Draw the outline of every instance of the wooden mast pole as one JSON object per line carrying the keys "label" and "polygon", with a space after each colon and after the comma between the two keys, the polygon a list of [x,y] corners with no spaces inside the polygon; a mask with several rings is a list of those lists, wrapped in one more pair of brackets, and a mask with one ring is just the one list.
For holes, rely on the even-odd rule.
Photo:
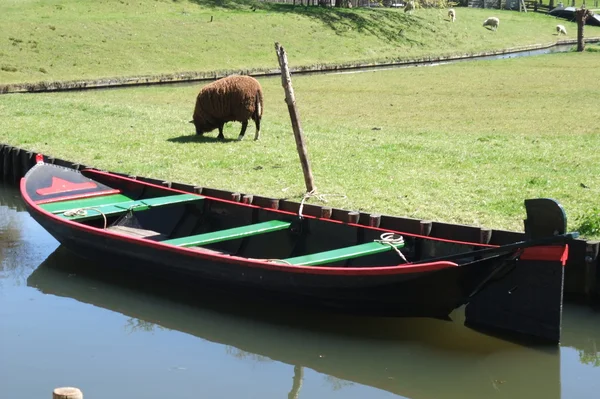
{"label": "wooden mast pole", "polygon": [[275,46],[281,71],[282,83],[285,93],[285,100],[287,104],[292,124],[293,131],[295,138],[297,150],[299,155],[303,171],[306,188],[308,193],[312,193],[317,192],[313,182],[313,177],[303,136],[303,133],[296,104],[291,81],[291,77],[288,66],[287,56],[283,47],[276,41]]}

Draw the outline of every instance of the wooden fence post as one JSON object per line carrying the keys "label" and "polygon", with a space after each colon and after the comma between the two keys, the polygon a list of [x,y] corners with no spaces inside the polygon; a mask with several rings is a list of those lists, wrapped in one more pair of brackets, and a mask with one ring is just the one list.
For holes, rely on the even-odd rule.
{"label": "wooden fence post", "polygon": [[296,104],[291,81],[291,77],[288,66],[287,56],[283,47],[276,41],[275,47],[279,63],[281,69],[282,83],[285,93],[285,100],[288,106],[297,148],[301,163],[304,175],[305,183],[308,192],[316,192],[315,187],[313,182],[313,178],[306,147],[304,143],[303,133]]}

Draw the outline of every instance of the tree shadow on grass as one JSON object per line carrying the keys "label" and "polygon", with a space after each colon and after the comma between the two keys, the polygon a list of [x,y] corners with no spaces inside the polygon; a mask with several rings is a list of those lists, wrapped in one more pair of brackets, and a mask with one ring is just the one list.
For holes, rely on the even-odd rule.
{"label": "tree shadow on grass", "polygon": [[254,11],[259,9],[264,11],[295,14],[317,20],[340,36],[352,31],[374,36],[381,40],[385,40],[395,43],[409,43],[413,45],[423,45],[420,41],[409,39],[402,33],[407,31],[430,30],[422,17],[385,9],[357,8],[353,9],[313,6],[307,6],[277,3],[262,2],[251,0],[187,0],[202,7]]}
{"label": "tree shadow on grass", "polygon": [[167,141],[175,143],[219,143],[236,142],[239,140],[232,138],[226,138],[222,140],[219,139],[215,136],[202,136],[195,134],[188,134],[177,137],[171,138],[170,137]]}

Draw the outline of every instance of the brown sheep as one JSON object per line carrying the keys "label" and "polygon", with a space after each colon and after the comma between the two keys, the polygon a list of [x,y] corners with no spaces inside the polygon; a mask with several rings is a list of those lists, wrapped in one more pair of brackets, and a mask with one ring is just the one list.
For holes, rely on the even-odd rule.
{"label": "brown sheep", "polygon": [[243,124],[238,139],[242,141],[250,118],[254,121],[256,127],[255,140],[259,140],[260,132],[260,123],[263,111],[263,94],[261,85],[255,78],[243,75],[233,75],[218,80],[203,87],[197,97],[192,122],[196,128],[196,134],[200,135],[218,128],[219,132],[218,139],[224,140],[223,130],[224,124],[231,121],[238,121]]}

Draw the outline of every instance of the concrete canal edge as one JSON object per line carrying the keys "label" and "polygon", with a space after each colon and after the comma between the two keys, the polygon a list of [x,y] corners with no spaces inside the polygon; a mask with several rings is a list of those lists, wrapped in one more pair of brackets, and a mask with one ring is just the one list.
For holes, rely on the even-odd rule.
{"label": "concrete canal edge", "polygon": [[[396,230],[433,237],[498,245],[505,245],[524,240],[526,233],[473,226],[447,223],[403,217],[367,213],[315,205],[304,203],[302,213],[306,215]],[[598,279],[600,241],[578,239],[569,244],[569,256],[565,267],[564,292],[565,301],[581,302],[592,304],[600,301],[600,286]],[[233,192],[224,190],[156,179],[150,177],[132,176],[120,172],[108,171],[115,174],[192,193],[197,193],[219,198],[252,204],[263,207],[282,210],[295,213],[299,212],[300,202],[265,197],[248,193]],[[10,184],[17,185],[21,179],[36,162],[36,153],[23,149],[0,143],[0,179]],[[98,169],[91,166],[79,164],[43,154],[44,162],[78,170],[87,169]]]}
{"label": "concrete canal edge", "polygon": [[[0,94],[80,90],[155,85],[162,84],[187,83],[214,80],[233,74],[243,74],[258,77],[278,76],[282,72],[277,68],[257,68],[253,69],[196,72],[192,71],[168,74],[105,78],[84,80],[58,81],[45,81],[25,83],[0,84]],[[296,75],[316,73],[327,73],[356,70],[364,70],[387,67],[403,67],[425,65],[446,62],[452,62],[496,56],[515,54],[532,51],[548,49],[556,46],[577,45],[577,39],[566,39],[552,42],[522,46],[505,49],[471,53],[423,57],[414,59],[399,59],[383,62],[354,62],[338,64],[322,64],[303,66],[291,68],[290,72]],[[595,43],[600,42],[600,37],[586,38],[586,43]]]}

